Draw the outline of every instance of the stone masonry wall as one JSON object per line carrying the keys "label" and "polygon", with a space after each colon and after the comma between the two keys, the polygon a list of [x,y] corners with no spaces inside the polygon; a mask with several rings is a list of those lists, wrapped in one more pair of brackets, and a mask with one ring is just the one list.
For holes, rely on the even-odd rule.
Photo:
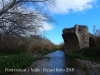
{"label": "stone masonry wall", "polygon": [[68,51],[72,52],[73,50],[77,50],[83,48],[89,47],[89,40],[90,34],[89,36],[88,28],[86,26],[82,25],[75,25],[74,27],[70,28],[64,28],[63,31],[62,37],[63,37],[65,45],[65,50]]}

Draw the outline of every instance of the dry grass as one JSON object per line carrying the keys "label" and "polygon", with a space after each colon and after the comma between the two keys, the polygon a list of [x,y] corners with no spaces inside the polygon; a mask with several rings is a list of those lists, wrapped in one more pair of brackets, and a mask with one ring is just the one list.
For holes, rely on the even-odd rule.
{"label": "dry grass", "polygon": [[64,42],[63,42],[58,45],[58,49],[63,50],[64,50]]}
{"label": "dry grass", "polygon": [[27,49],[31,52],[33,52],[37,50],[52,50],[56,49],[56,47],[49,39],[41,37],[40,38],[38,37],[30,37],[28,38],[27,39]]}
{"label": "dry grass", "polygon": [[[0,38],[0,52],[7,52],[8,50],[13,51],[15,50],[20,51],[18,48],[21,46],[23,46],[23,48],[29,52],[33,52],[37,50],[52,50],[56,49],[56,47],[49,39],[41,37],[42,36],[34,36],[32,37],[28,37],[20,39],[15,37],[14,37],[7,39],[1,40]],[[19,53],[21,52],[16,52]],[[18,49],[15,49],[16,48]]]}

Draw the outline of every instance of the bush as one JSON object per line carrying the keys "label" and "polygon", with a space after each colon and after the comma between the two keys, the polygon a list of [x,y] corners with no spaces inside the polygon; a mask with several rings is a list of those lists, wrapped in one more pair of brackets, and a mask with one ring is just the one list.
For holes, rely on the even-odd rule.
{"label": "bush", "polygon": [[20,54],[21,52],[25,52],[26,51],[26,47],[25,47],[22,45],[18,46],[14,46],[7,48],[1,49],[1,53],[8,54]]}
{"label": "bush", "polygon": [[15,53],[14,54],[16,53],[23,52],[27,50],[26,48],[25,41],[24,43],[25,39],[24,38],[20,38],[12,36],[11,36],[4,38],[0,38],[0,53],[11,54]]}
{"label": "bush", "polygon": [[65,46],[64,47],[64,43],[60,43],[58,46],[58,49],[63,50],[64,50]]}
{"label": "bush", "polygon": [[56,50],[57,49],[56,46],[57,45],[55,45],[48,39],[39,35],[32,35],[34,36],[24,37],[23,39],[23,37],[20,39],[16,37],[12,37],[11,35],[11,37],[7,37],[7,38],[3,40],[4,39],[1,40],[0,38],[0,53],[11,54],[19,54],[25,52],[33,52],[37,50],[49,50],[47,51],[52,50]]}
{"label": "bush", "polygon": [[56,46],[48,39],[44,37],[42,37],[38,35],[33,35],[35,36],[29,37],[27,38],[28,44],[27,42],[27,47],[30,52],[34,52],[36,50],[52,50],[56,49]]}
{"label": "bush", "polygon": [[96,47],[92,48],[87,48],[81,49],[75,52],[75,53],[80,54],[86,57],[99,58],[100,58],[100,47]]}

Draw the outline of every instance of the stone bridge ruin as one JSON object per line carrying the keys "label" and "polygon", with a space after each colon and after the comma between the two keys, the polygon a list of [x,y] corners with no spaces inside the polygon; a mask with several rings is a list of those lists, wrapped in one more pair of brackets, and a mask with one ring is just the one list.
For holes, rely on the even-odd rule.
{"label": "stone bridge ruin", "polygon": [[63,38],[65,47],[65,51],[69,51],[70,52],[80,49],[90,47],[94,47],[95,45],[95,41],[92,35],[90,35],[89,31],[88,33],[88,28],[84,25],[77,25],[77,23],[74,27],[70,28],[65,28],[64,27],[62,36]]}

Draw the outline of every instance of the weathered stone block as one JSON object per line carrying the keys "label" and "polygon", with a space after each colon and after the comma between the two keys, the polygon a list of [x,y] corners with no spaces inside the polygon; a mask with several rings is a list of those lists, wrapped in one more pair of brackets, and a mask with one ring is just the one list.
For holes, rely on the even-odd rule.
{"label": "weathered stone block", "polygon": [[[82,48],[91,47],[92,46],[95,45],[95,40],[93,40],[92,36],[90,35],[90,33],[88,32],[88,28],[85,25],[78,25],[76,24],[74,27],[71,28],[65,28],[63,29],[63,33],[62,36],[64,40],[64,43],[65,43],[65,49],[66,51],[69,51],[71,52]],[[90,38],[91,37],[91,38]],[[91,39],[92,38],[92,39]]]}

